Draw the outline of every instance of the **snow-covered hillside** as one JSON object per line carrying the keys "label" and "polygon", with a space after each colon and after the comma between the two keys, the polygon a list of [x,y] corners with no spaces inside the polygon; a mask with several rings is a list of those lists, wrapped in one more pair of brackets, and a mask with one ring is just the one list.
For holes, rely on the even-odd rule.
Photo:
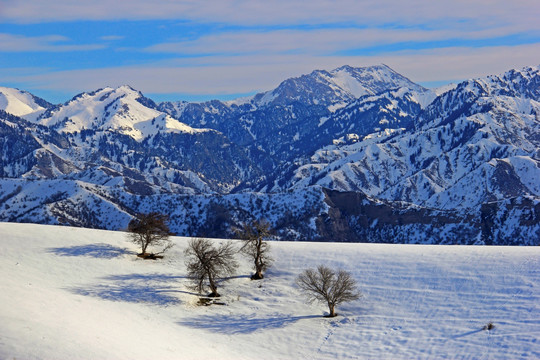
{"label": "snow-covered hillside", "polygon": [[115,131],[121,134],[127,135],[137,140],[143,139],[156,134],[160,131],[165,132],[191,133],[205,131],[200,129],[194,129],[163,113],[150,107],[141,93],[128,86],[121,86],[117,88],[103,88],[90,93],[82,93],[65,104],[50,109],[38,119],[39,124],[50,126],[61,132],[68,133],[79,132],[83,130],[106,131]]}
{"label": "snow-covered hillside", "polygon": [[4,110],[9,113],[30,120],[35,120],[51,105],[44,100],[37,97],[27,92],[18,89],[3,87],[0,86],[0,109]]}
{"label": "snow-covered hillside", "polygon": [[[197,306],[198,296],[189,289],[182,252],[188,239],[174,238],[175,247],[161,261],[143,261],[134,255],[138,249],[126,240],[125,233],[40,225],[0,223],[1,250],[0,255],[0,271],[3,277],[0,294],[0,358],[7,359],[254,359],[423,359],[446,358],[495,359],[536,359],[540,357],[540,305],[540,247],[480,247],[272,242],[272,254],[276,261],[263,281],[249,281],[250,268],[248,262],[241,258],[237,276],[220,285],[224,306]],[[321,317],[327,309],[321,304],[307,305],[293,282],[299,272],[319,264],[345,269],[353,274],[363,295],[362,299],[337,307],[339,316],[331,319]],[[490,321],[496,326],[491,330],[481,330]]]}
{"label": "snow-covered hillside", "polygon": [[[538,115],[540,111],[540,71],[538,66],[519,70],[512,70],[502,75],[467,81],[440,96],[413,120],[415,130],[409,131],[397,128],[407,120],[402,104],[398,109],[404,120],[396,121],[391,128],[364,136],[348,134],[349,140],[341,138],[336,140],[335,144],[321,148],[297,167],[292,178],[284,187],[292,186],[296,188],[315,183],[335,190],[360,191],[373,197],[394,201],[405,201],[423,206],[440,209],[474,208],[480,204],[529,194],[536,197],[539,193],[540,166],[538,158],[540,125]],[[324,125],[334,122],[347,124],[353,112],[349,111],[342,116],[327,120]],[[365,124],[369,113],[361,101],[360,108]],[[389,104],[391,110],[396,105]],[[397,115],[389,118],[399,119]]]}

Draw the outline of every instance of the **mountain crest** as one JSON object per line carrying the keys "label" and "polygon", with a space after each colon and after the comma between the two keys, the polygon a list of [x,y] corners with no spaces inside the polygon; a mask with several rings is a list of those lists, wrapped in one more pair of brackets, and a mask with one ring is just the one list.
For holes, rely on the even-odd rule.
{"label": "mountain crest", "polygon": [[161,131],[170,132],[197,132],[203,130],[196,130],[160,111],[155,109],[156,105],[152,100],[144,97],[140,91],[134,89],[130,86],[126,85],[115,88],[107,87],[92,92],[79,94],[65,104],[58,106],[43,114],[39,120],[40,124],[52,127],[58,131],[68,133],[80,132],[84,130],[105,131],[113,130],[138,140],[154,135]]}
{"label": "mountain crest", "polygon": [[[539,67],[529,67],[460,83],[437,96],[418,85],[384,65],[361,68],[342,66],[330,71],[320,70],[284,81],[275,89],[238,102],[170,103],[155,104],[130,86],[109,87],[78,95],[64,105],[42,106],[30,94],[3,87],[0,105],[27,115],[46,110],[32,122],[0,111],[0,146],[3,150],[0,165],[0,209],[9,209],[6,219],[46,221],[101,226],[97,216],[105,201],[112,214],[121,211],[132,215],[163,203],[163,210],[187,214],[180,222],[185,235],[224,234],[230,227],[254,217],[270,217],[283,235],[317,239],[350,241],[398,241],[421,241],[461,243],[537,244],[540,232],[540,161],[538,156],[540,147],[540,76]],[[62,190],[43,196],[40,187],[47,180],[61,184]],[[203,223],[216,225],[211,230]]]}
{"label": "mountain crest", "polygon": [[430,91],[414,83],[405,77],[399,74],[386,65],[378,65],[366,67],[352,67],[347,64],[330,71],[322,70],[316,70],[307,75],[288,79],[284,81],[275,89],[255,96],[253,102],[259,106],[266,105],[284,105],[294,102],[300,102],[311,105],[334,106],[339,103],[346,103],[362,96],[373,95],[392,89],[404,87],[417,92],[424,93]]}
{"label": "mountain crest", "polygon": [[14,115],[23,117],[30,121],[34,121],[48,108],[53,106],[46,101],[27,92],[17,89],[4,87],[0,87],[0,109]]}

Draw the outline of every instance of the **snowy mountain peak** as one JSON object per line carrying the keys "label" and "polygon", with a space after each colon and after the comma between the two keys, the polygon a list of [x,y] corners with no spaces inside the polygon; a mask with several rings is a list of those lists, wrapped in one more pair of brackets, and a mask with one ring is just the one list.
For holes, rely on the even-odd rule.
{"label": "snowy mountain peak", "polygon": [[525,67],[521,69],[512,69],[500,75],[490,75],[486,77],[468,80],[458,85],[458,89],[464,89],[472,93],[477,96],[500,96],[523,97],[529,98],[540,101],[540,67],[535,66],[533,67]]}
{"label": "snowy mountain peak", "polygon": [[141,92],[127,85],[115,88],[108,87],[88,93],[82,93],[63,105],[57,107],[42,115],[39,121],[42,125],[51,126],[61,132],[71,133],[89,129],[100,131],[114,130],[122,134],[131,136],[138,141],[149,136],[154,135],[160,131],[173,132],[187,132],[192,133],[204,130],[196,130],[164,113],[153,108],[155,105],[151,100],[144,97]]}
{"label": "snowy mountain peak", "polygon": [[536,65],[538,66],[527,66],[520,69],[514,69],[510,70],[505,73],[504,73],[503,77],[507,79],[511,79],[514,78],[513,74],[520,74],[522,77],[530,79],[537,77],[540,71],[540,65]]}
{"label": "snowy mountain peak", "polygon": [[374,95],[393,88],[398,88],[405,87],[411,90],[418,91],[427,91],[424,88],[414,83],[407,78],[401,75],[386,65],[382,64],[368,67],[362,67],[356,68],[346,65],[330,71],[334,83],[351,94],[355,97],[359,97],[365,95]]}
{"label": "snowy mountain peak", "polygon": [[25,91],[17,89],[5,87],[0,87],[0,109],[14,115],[19,116],[31,121],[34,120],[42,114],[46,109],[52,105],[44,100],[37,97]]}
{"label": "snowy mountain peak", "polygon": [[330,71],[322,70],[316,70],[307,75],[288,79],[284,81],[274,90],[256,95],[252,101],[258,106],[275,105],[285,105],[297,101],[313,105],[320,105],[334,109],[339,108],[336,104],[343,104],[365,95],[375,95],[392,89],[404,87],[419,93],[430,93],[430,91],[414,83],[385,65],[379,65],[367,67],[354,67],[345,65]]}

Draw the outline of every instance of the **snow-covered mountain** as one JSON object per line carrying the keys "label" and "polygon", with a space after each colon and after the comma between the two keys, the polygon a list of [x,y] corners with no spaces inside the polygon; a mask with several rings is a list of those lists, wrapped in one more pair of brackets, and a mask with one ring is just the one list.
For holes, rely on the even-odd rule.
{"label": "snow-covered mountain", "polygon": [[165,192],[182,193],[205,192],[227,192],[250,176],[260,171],[248,155],[248,151],[231,142],[219,132],[209,129],[195,129],[154,108],[155,104],[140,93],[127,86],[108,88],[78,95],[64,104],[49,107],[38,117],[29,122],[4,112],[5,154],[0,172],[15,177],[38,179],[60,178],[83,181],[99,185],[111,184],[122,185],[134,192],[146,194]]}
{"label": "snow-covered mountain", "polygon": [[167,115],[148,106],[152,106],[152,101],[146,98],[139,92],[128,86],[123,86],[116,88],[105,88],[89,93],[83,93],[73,98],[65,104],[50,108],[35,121],[40,124],[51,127],[56,130],[63,133],[73,133],[85,130],[114,132],[131,137],[138,141],[161,132],[170,133],[190,133],[201,132],[206,130],[192,128]]}
{"label": "snow-covered mountain", "polygon": [[[418,85],[384,65],[361,68],[345,66],[329,71],[317,70],[307,75],[285,80],[275,89],[238,101],[221,102],[213,101],[197,104],[181,103],[160,103],[158,108],[194,127],[208,127],[221,131],[234,142],[251,148],[260,149],[278,159],[278,163],[284,160],[289,161],[296,156],[312,152],[324,144],[331,143],[334,133],[320,129],[320,124],[326,119],[333,116],[335,112],[362,97],[374,96],[387,91],[401,89],[410,93],[411,98],[406,100],[423,107],[436,98],[433,92]],[[366,134],[373,131],[372,127],[364,125]],[[321,138],[321,141],[313,142],[314,137]]]}
{"label": "snow-covered mountain", "polygon": [[406,88],[421,94],[427,94],[428,98],[430,91],[404,77],[385,65],[357,68],[346,65],[330,71],[316,70],[309,74],[283,81],[276,89],[254,96],[251,103],[258,107],[269,105],[287,105],[293,102],[300,102],[307,105],[324,105],[334,110],[360,97],[379,94],[389,89]]}
{"label": "snow-covered mountain", "polygon": [[[64,104],[51,105],[19,90],[2,88],[5,97],[0,114],[0,144],[3,150],[0,166],[0,220],[57,223],[113,229],[123,228],[135,213],[156,209],[174,216],[173,227],[181,235],[231,236],[230,226],[254,218],[267,217],[283,238],[349,241],[459,243],[540,244],[540,67],[529,67],[450,86],[437,95],[384,66],[361,68],[343,67],[330,71],[318,71],[282,82],[276,89],[237,101],[194,103],[181,102],[157,104],[129,86],[106,88],[78,95]],[[68,190],[41,192],[34,182]],[[108,220],[98,208],[105,206],[112,214]]]}
{"label": "snow-covered mountain", "polygon": [[436,209],[472,208],[484,203],[522,196],[537,197],[540,192],[540,160],[538,153],[540,146],[540,107],[538,90],[540,78],[538,68],[527,68],[520,72],[511,71],[499,77],[468,81],[458,85],[456,89],[444,93],[415,117],[408,117],[413,130],[397,129],[400,124],[394,124],[393,129],[389,129],[363,137],[352,134],[332,145],[324,147],[314,153],[307,162],[296,167],[292,176],[282,187],[298,188],[313,184],[344,191],[360,191],[372,197],[393,201],[403,201]]}
{"label": "snow-covered mountain", "polygon": [[38,117],[48,108],[52,106],[52,104],[25,91],[22,91],[18,89],[4,87],[0,87],[0,109],[1,109],[11,114],[22,117],[29,120],[34,120]]}

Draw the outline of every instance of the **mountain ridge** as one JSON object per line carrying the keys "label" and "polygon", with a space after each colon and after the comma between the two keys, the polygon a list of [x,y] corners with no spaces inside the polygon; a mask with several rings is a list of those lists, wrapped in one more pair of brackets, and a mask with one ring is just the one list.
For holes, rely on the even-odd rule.
{"label": "mountain ridge", "polygon": [[[94,227],[123,228],[125,219],[155,207],[171,213],[156,200],[149,203],[144,198],[163,199],[182,210],[174,229],[192,234],[232,235],[229,227],[252,218],[268,218],[284,238],[347,241],[394,241],[385,238],[396,236],[415,242],[458,243],[540,243],[539,211],[540,187],[540,73],[537,65],[482,78],[467,80],[437,95],[383,65],[365,68],[342,67],[328,71],[320,70],[283,81],[277,88],[237,102],[156,103],[128,85],[79,94],[66,103],[38,109],[41,115],[25,120],[6,112],[0,112],[0,140],[4,150],[0,171],[5,190],[0,191],[0,219],[12,221],[18,217],[37,222],[58,223],[61,218],[69,224]],[[25,199],[12,194],[19,185],[22,193],[35,181],[76,182],[66,196],[41,195],[29,189]],[[87,201],[110,203],[106,207],[124,214],[108,226],[91,219],[98,210]],[[348,193],[373,205],[347,212],[344,201],[335,202],[336,192]],[[45,206],[34,215],[14,204],[14,200]],[[400,218],[401,224],[389,219],[374,223],[377,213]],[[193,220],[190,207],[214,225]],[[302,209],[291,203],[299,200],[303,195],[311,208]],[[38,107],[22,94],[19,98],[28,99],[28,114]],[[89,216],[73,208],[84,202]],[[416,228],[414,236],[404,235],[408,229]],[[374,213],[362,221],[362,211]],[[181,220],[194,225],[186,228],[180,225]],[[431,219],[434,224],[425,224],[423,218]],[[443,236],[434,234],[438,225]],[[382,204],[393,210],[381,211]]]}

